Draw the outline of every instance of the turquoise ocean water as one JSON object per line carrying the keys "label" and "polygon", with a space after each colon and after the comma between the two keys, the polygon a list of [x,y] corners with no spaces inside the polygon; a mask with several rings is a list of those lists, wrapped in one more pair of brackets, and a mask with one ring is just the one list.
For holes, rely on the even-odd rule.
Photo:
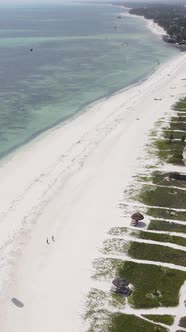
{"label": "turquoise ocean water", "polygon": [[103,97],[108,96],[121,89],[133,84],[149,75],[157,66],[158,61],[162,63],[178,53],[177,50],[163,42],[149,31],[140,19],[126,17],[119,20],[118,15],[124,10],[110,5],[70,4],[58,6],[45,6],[4,8],[0,8],[0,142],[0,157],[17,147],[23,144],[45,130],[59,123],[68,117],[82,110],[86,105]]}

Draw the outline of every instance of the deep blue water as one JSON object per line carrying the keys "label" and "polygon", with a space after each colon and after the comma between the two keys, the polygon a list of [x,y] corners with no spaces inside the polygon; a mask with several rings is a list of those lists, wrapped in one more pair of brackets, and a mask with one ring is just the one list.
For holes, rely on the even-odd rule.
{"label": "deep blue water", "polygon": [[85,105],[102,97],[110,95],[118,90],[136,82],[151,73],[156,67],[158,61],[163,62],[179,52],[163,42],[149,31],[141,20],[126,17],[119,20],[118,16],[122,10],[117,7],[106,5],[84,5],[72,4],[74,5],[1,8],[0,13],[0,141],[0,156],[28,141],[39,133],[53,126],[81,110]]}

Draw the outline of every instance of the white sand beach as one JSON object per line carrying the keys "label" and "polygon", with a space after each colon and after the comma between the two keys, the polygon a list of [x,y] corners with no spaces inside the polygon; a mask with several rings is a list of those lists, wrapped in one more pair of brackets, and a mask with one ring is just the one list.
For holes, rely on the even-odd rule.
{"label": "white sand beach", "polygon": [[[151,32],[155,34],[160,36],[167,35],[167,32],[160,26],[151,19],[147,19],[143,17],[145,16],[134,15],[136,14],[130,14],[127,12],[128,13],[124,13],[120,14],[123,16],[127,16],[132,18],[133,17],[143,20],[145,23],[147,28],[151,30]],[[129,9],[131,8],[127,8],[125,7],[123,8]]]}
{"label": "white sand beach", "polygon": [[154,33],[160,36],[167,35],[166,31],[160,26],[152,20],[147,20],[145,19],[147,27]]}
{"label": "white sand beach", "polygon": [[[123,219],[119,205],[123,197],[123,193],[132,177],[146,162],[143,158],[144,148],[148,140],[148,135],[154,124],[162,115],[169,111],[172,104],[186,92],[186,82],[181,79],[186,78],[186,54],[180,53],[177,57],[159,67],[159,69],[145,81],[141,83],[93,105],[84,113],[60,126],[51,130],[23,147],[10,156],[1,164],[0,173],[0,193],[1,197],[0,212],[0,248],[1,252],[0,267],[1,271],[0,280],[0,324],[2,332],[47,332],[56,331],[81,332],[85,329],[81,316],[85,307],[85,296],[89,290],[91,282],[92,259],[98,255],[98,251],[110,227],[129,224],[130,220]],[[12,297],[18,300],[24,305],[21,309],[11,301]],[[45,243],[48,237],[50,244]],[[55,242],[50,238],[53,234]]]}

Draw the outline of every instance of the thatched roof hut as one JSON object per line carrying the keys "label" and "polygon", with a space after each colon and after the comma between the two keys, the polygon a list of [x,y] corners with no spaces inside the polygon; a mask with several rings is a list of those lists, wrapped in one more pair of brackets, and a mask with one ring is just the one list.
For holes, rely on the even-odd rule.
{"label": "thatched roof hut", "polygon": [[139,212],[137,212],[131,215],[131,219],[137,221],[145,219],[144,218],[144,216]]}
{"label": "thatched roof hut", "polygon": [[128,280],[125,279],[121,277],[116,277],[112,282],[113,285],[118,288],[123,288],[128,286],[129,284]]}

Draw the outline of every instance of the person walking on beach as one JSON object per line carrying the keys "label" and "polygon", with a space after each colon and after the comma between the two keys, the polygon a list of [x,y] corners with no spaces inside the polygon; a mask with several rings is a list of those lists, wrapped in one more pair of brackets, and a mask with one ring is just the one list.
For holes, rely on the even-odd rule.
{"label": "person walking on beach", "polygon": [[48,239],[47,237],[46,242],[48,244],[50,244]]}
{"label": "person walking on beach", "polygon": [[53,242],[55,242],[54,236],[52,234],[52,238],[51,236]]}

